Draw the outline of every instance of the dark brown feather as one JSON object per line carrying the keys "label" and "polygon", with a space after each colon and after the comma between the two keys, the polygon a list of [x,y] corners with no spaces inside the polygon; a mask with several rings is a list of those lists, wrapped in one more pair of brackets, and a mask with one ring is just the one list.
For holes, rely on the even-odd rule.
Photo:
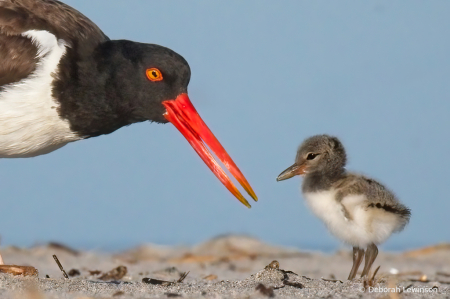
{"label": "dark brown feather", "polygon": [[59,39],[63,39],[72,51],[76,52],[76,56],[80,57],[91,55],[96,46],[105,41],[109,40],[107,36],[92,22],[88,18],[69,6],[61,2],[54,0],[0,0],[0,87],[6,84],[16,82],[28,76],[36,67],[37,59],[37,47],[33,45],[29,39],[19,36],[24,32],[30,30],[46,30],[53,34]]}
{"label": "dark brown feather", "polygon": [[0,34],[0,87],[10,83],[17,82],[26,77],[35,70],[36,64],[38,60],[36,56],[37,52],[37,47],[32,43],[30,39],[20,36],[8,36]]}
{"label": "dark brown feather", "polygon": [[64,3],[54,0],[0,0],[0,29],[3,34],[13,35],[17,35],[29,30],[46,30],[52,33],[59,39],[64,39],[69,46],[73,46],[78,42],[88,42],[92,48],[92,43],[97,44],[108,39],[100,29],[91,21],[79,12]]}

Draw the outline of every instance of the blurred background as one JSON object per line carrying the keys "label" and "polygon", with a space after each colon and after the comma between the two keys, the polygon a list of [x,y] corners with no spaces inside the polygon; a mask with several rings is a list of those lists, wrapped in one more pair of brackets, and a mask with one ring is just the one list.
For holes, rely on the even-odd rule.
{"label": "blurred background", "polygon": [[70,144],[50,154],[30,159],[1,159],[0,164],[0,231],[2,245],[28,246],[49,241],[58,241],[77,248],[119,250],[148,242],[162,244],[194,244],[220,234],[231,233],[249,234],[271,243],[308,249],[330,251],[345,247],[329,234],[322,223],[308,210],[300,195],[300,178],[276,183],[276,176],[293,163],[297,147],[307,136],[326,133],[338,136],[345,145],[349,158],[348,169],[370,175],[388,186],[412,211],[412,220],[405,230],[384,244],[383,249],[400,250],[449,241],[450,141],[448,137],[450,97],[450,1],[266,1],[147,1],[65,0],[72,6],[90,18],[112,39],[125,39],[167,46],[185,57],[193,71],[188,93],[196,108],[248,179],[260,200],[249,210],[237,201],[214,176],[173,126],[143,123],[120,129],[112,134]]}

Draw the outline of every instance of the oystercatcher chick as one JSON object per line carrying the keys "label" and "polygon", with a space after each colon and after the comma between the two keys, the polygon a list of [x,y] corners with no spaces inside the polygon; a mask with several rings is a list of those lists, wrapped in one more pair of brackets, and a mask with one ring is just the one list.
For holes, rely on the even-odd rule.
{"label": "oystercatcher chick", "polygon": [[[200,117],[187,95],[187,89],[191,74],[190,66],[183,57],[170,49],[158,45],[141,43],[125,40],[111,40],[92,22],[79,12],[63,3],[52,0],[0,0],[0,158],[16,158],[33,157],[51,152],[71,142],[111,133],[124,126],[145,121],[160,123],[170,122],[179,130],[210,169],[232,194],[248,207],[250,206],[209,151],[208,146],[253,199],[258,199],[246,179],[220,143]],[[1,266],[0,271],[4,270],[6,266]]]}
{"label": "oystercatcher chick", "polygon": [[345,168],[346,162],[346,154],[342,143],[335,137],[324,135],[318,135],[306,139],[299,147],[296,158],[295,163],[284,171],[277,177],[277,181],[285,180],[297,175],[303,175],[302,192],[307,204],[316,216],[324,222],[331,233],[344,242],[353,246],[353,265],[348,278],[350,280],[354,279],[365,253],[365,264],[361,276],[362,277],[368,274],[378,254],[377,246],[385,241],[395,232],[402,231],[410,219],[410,210],[398,201],[394,194],[377,181],[362,175],[347,172]]}

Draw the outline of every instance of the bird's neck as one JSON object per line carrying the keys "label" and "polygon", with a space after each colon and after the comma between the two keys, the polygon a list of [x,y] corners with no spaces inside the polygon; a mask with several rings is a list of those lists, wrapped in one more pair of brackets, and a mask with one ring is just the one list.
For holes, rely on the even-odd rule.
{"label": "bird's neck", "polygon": [[344,176],[346,175],[346,171],[344,167],[340,167],[335,169],[329,169],[326,171],[318,171],[312,172],[307,174],[304,179],[302,185],[302,192],[305,193],[325,191],[330,190],[333,184]]}
{"label": "bird's neck", "polygon": [[133,84],[128,84],[120,81],[121,68],[109,57],[105,57],[100,50],[92,55],[81,57],[75,48],[67,48],[67,54],[60,60],[59,73],[53,84],[53,96],[60,103],[59,112],[60,116],[69,121],[71,130],[75,132],[82,138],[88,138],[110,133],[124,126],[138,122],[145,121],[146,119],[136,115],[135,110],[138,105],[132,95],[137,91],[133,90]]}

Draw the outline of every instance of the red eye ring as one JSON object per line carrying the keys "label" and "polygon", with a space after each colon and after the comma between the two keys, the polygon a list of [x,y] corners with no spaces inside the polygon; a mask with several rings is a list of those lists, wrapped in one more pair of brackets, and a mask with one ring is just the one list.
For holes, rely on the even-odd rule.
{"label": "red eye ring", "polygon": [[163,78],[162,74],[160,70],[156,68],[150,68],[146,70],[146,74],[147,78],[151,81],[159,81],[163,80]]}

